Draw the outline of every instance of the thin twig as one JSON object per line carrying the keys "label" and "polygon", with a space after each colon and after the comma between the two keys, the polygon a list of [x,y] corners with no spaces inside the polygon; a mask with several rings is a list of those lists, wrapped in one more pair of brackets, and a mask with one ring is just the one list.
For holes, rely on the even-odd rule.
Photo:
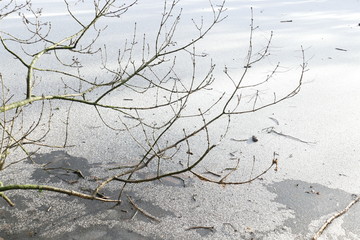
{"label": "thin twig", "polygon": [[251,182],[259,178],[263,175],[266,174],[275,164],[275,171],[277,170],[278,162],[278,160],[274,158],[270,166],[261,173],[254,177],[250,179],[245,181],[241,181],[227,182],[223,181],[224,178],[220,180],[214,180],[204,177],[204,176],[197,173],[192,170],[189,170],[189,171],[201,180],[213,183],[224,185],[237,185],[246,184]]}
{"label": "thin twig", "polygon": [[138,206],[130,196],[127,196],[128,199],[131,204],[136,210],[140,212],[145,216],[157,222],[161,222],[160,220],[153,216],[149,213],[143,209]]}
{"label": "thin twig", "polygon": [[297,141],[307,144],[316,144],[316,142],[305,141],[295,137],[285,134],[284,134],[280,132],[275,131],[273,128],[274,127],[271,127],[263,130],[266,130],[267,133],[274,133],[280,136],[281,136]]}
{"label": "thin twig", "polygon": [[[16,206],[15,205],[5,194],[6,193],[0,192],[0,197],[1,197],[12,207]],[[2,181],[1,183],[0,181],[0,187],[4,186],[3,185]]]}
{"label": "thin twig", "polygon": [[16,206],[15,205],[11,200],[12,199],[10,199],[2,192],[0,192],[0,196],[12,207]]}
{"label": "thin twig", "polygon": [[96,200],[106,202],[114,202],[118,203],[122,202],[120,200],[106,199],[86,194],[71,190],[54,187],[45,185],[32,185],[26,184],[28,185],[12,185],[0,186],[0,193],[4,192],[5,191],[21,189],[22,190],[32,190],[47,191],[51,191],[70,195],[85,199]]}
{"label": "thin twig", "polygon": [[213,232],[215,231],[215,228],[212,226],[193,226],[195,227],[190,227],[184,230],[187,230],[185,231],[194,230],[201,229],[205,229],[209,230]]}
{"label": "thin twig", "polygon": [[230,140],[240,142],[245,142],[249,140],[247,139],[240,139],[230,138]]}

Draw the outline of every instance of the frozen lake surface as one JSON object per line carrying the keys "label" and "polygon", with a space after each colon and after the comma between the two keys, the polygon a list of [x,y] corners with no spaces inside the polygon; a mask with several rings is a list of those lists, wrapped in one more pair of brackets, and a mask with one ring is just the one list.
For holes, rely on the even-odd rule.
{"label": "frozen lake surface", "polygon": [[[197,45],[198,50],[208,53],[218,67],[215,72],[218,90],[226,90],[229,86],[227,82],[222,82],[224,65],[236,76],[242,73],[249,40],[249,26],[252,6],[255,26],[259,26],[253,38],[257,50],[265,47],[272,30],[273,38],[270,47],[270,56],[258,65],[251,68],[248,81],[265,76],[280,62],[280,73],[275,76],[279,83],[278,88],[285,91],[298,79],[301,62],[301,46],[305,51],[305,57],[308,64],[301,90],[295,97],[258,112],[234,117],[229,134],[219,147],[199,168],[199,172],[211,171],[219,174],[233,157],[240,158],[243,169],[239,174],[244,178],[249,178],[249,168],[258,173],[268,166],[275,151],[278,155],[279,166],[278,172],[270,171],[252,183],[238,186],[222,186],[201,181],[189,174],[180,175],[183,181],[175,178],[129,186],[126,193],[134,199],[138,205],[161,221],[154,221],[139,213],[133,217],[135,211],[126,200],[119,208],[110,204],[83,200],[55,194],[24,191],[16,191],[8,194],[17,205],[12,209],[1,200],[0,217],[0,239],[219,239],[299,239],[309,239],[328,218],[345,208],[360,192],[360,44],[360,0],[338,1],[334,0],[262,1],[228,0],[226,4],[228,17],[214,27],[205,39]],[[136,157],[136,151],[129,142],[124,141],[123,146],[130,145],[128,151],[96,146],[116,146],[122,139],[110,134],[107,129],[98,128],[98,123],[90,117],[94,110],[79,108],[76,112],[76,121],[83,124],[72,128],[70,142],[78,145],[63,151],[45,149],[35,156],[38,162],[44,162],[48,159],[56,160],[58,164],[79,169],[85,174],[94,175],[103,173],[103,168],[111,166],[120,156]],[[154,26],[159,20],[162,3],[154,4],[149,1],[141,1],[120,19],[121,25],[114,25],[108,20],[108,31],[101,40],[112,46],[120,39],[132,37],[134,19],[138,22],[138,32],[146,32],[151,36]],[[360,239],[360,203],[330,224],[320,239]],[[29,162],[24,162],[0,172],[0,180],[7,184],[28,181],[43,182],[69,188],[68,183],[49,177],[31,166]],[[184,10],[177,36],[180,42],[192,37],[189,19],[203,15],[205,23],[209,12],[208,1],[179,1]],[[61,1],[37,1],[33,5],[44,7],[44,15],[54,23],[53,28],[61,29],[60,33],[71,32],[72,26],[63,20],[66,15]],[[14,61],[0,61],[0,71],[4,77],[21,75]],[[0,30],[19,32],[18,18],[1,20]],[[259,141],[238,142],[230,139],[248,139],[255,135]],[[85,18],[91,13],[84,9],[77,14]],[[214,127],[215,134],[223,130],[223,123]],[[183,78],[191,76],[184,67]],[[1,47],[0,55],[9,57]],[[252,156],[259,160],[252,166]],[[115,193],[116,185],[108,192]],[[263,131],[270,128],[277,132]],[[94,71],[87,74],[98,74]]]}

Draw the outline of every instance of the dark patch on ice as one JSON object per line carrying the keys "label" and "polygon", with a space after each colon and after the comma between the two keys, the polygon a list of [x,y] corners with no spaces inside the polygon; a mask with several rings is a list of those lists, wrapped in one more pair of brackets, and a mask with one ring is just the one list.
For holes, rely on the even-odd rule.
{"label": "dark patch on ice", "polygon": [[[334,214],[343,209],[353,200],[354,196],[349,193],[339,189],[332,189],[319,184],[306,182],[297,180],[287,180],[275,183],[274,183],[267,186],[269,191],[278,195],[274,200],[275,202],[280,203],[286,206],[285,209],[291,209],[294,213],[295,217],[286,220],[284,226],[291,228],[293,233],[305,236],[309,231],[309,226],[311,221],[319,219],[324,216],[330,214]],[[357,206],[357,211],[355,208],[351,209],[344,218],[344,223],[342,227],[347,231],[350,231],[356,234],[359,234],[359,206]]]}
{"label": "dark patch on ice", "polygon": [[[164,217],[176,215],[149,201],[146,201],[136,196],[135,192],[124,191],[121,199],[122,201],[120,205],[91,200],[82,199],[66,195],[53,193],[49,194],[45,191],[40,192],[31,190],[31,195],[28,190],[25,196],[22,191],[12,192],[8,195],[16,205],[12,208],[6,205],[0,208],[0,238],[9,239],[48,239],[48,235],[49,231],[53,233],[63,226],[70,224],[74,225],[75,229],[68,232],[59,232],[53,239],[74,239],[78,240],[87,239],[159,239],[151,236],[143,236],[128,229],[122,225],[122,221],[134,221],[153,222],[153,220],[137,211],[128,201],[127,196],[131,196],[138,207],[160,220]],[[48,185],[56,186],[60,183],[69,182],[73,181],[73,184],[67,184],[70,188],[86,193],[91,193],[93,189],[85,190],[79,186],[84,182],[89,180],[90,172],[90,168],[94,168],[95,164],[89,164],[88,159],[71,156],[64,151],[56,151],[44,154],[34,154],[32,160],[38,164],[46,164],[45,168],[58,169],[60,171],[46,171],[41,168],[35,170],[32,174],[32,179],[42,184],[51,183]],[[119,189],[109,188],[104,188],[101,192],[105,195],[114,198],[118,197]],[[85,179],[73,172],[63,171],[67,169],[79,170],[84,175]],[[105,225],[91,224],[92,220],[101,220]],[[118,222],[115,226],[110,228],[106,226],[106,222],[114,222]],[[84,228],[81,224],[85,220],[91,227]],[[41,198],[35,205],[34,202],[35,198]],[[98,164],[95,168],[103,168],[102,164]],[[175,182],[174,185],[179,185],[181,181]],[[61,209],[70,209],[61,213]],[[49,221],[49,216],[51,216],[52,221]],[[83,182],[77,181],[81,178]],[[97,187],[96,182],[93,187]],[[20,228],[14,228],[15,225]]]}
{"label": "dark patch on ice", "polygon": [[[49,181],[53,183],[64,181],[71,183],[75,182],[81,178],[89,176],[89,172],[90,166],[88,160],[84,158],[79,157],[75,157],[70,155],[64,151],[54,151],[44,154],[34,154],[32,160],[36,163],[44,166],[35,170],[32,175],[32,178],[40,182],[44,182]],[[28,161],[31,162],[31,160]]]}
{"label": "dark patch on ice", "polygon": [[[64,239],[79,240],[99,240],[97,239],[106,240],[113,240],[117,239],[126,240],[156,240],[159,238],[147,237],[143,236],[130,230],[124,229],[117,225],[111,228],[105,225],[95,225],[89,229],[81,227],[76,227],[73,231],[60,234],[60,235],[51,239],[56,240]],[[50,238],[39,236],[39,233],[34,230],[28,230],[30,231],[25,231],[21,233],[10,236],[4,235],[7,240],[26,240],[31,239],[44,240]]]}

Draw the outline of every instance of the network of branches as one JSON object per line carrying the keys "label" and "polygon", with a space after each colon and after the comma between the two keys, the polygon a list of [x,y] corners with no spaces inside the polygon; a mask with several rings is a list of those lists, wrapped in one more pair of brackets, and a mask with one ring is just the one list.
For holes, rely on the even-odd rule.
{"label": "network of branches", "polygon": [[[119,160],[118,166],[108,171],[108,177],[101,177],[92,194],[45,185],[1,183],[0,194],[11,205],[15,204],[5,195],[6,191],[21,189],[28,190],[32,189],[53,191],[83,198],[105,201],[119,202],[124,189],[127,185],[156,180],[188,172],[201,180],[219,184],[241,184],[253,181],[277,166],[276,154],[268,166],[246,181],[228,181],[229,177],[236,169],[215,180],[204,176],[195,169],[201,162],[206,161],[207,157],[226,137],[231,128],[231,120],[233,116],[257,111],[279,103],[294,96],[299,92],[306,67],[304,56],[291,88],[286,93],[273,91],[266,101],[260,101],[260,88],[271,82],[280,65],[273,66],[271,72],[264,79],[251,82],[245,79],[251,71],[256,71],[256,65],[269,55],[272,33],[268,37],[261,50],[253,52],[253,35],[256,30],[251,10],[247,51],[245,62],[236,73],[225,67],[220,76],[215,76],[215,62],[204,53],[196,51],[202,41],[217,24],[226,20],[225,2],[207,2],[210,11],[206,18],[192,19],[192,29],[196,34],[189,36],[187,42],[176,39],[183,16],[179,1],[164,1],[156,32],[144,33],[138,31],[142,19],[133,25],[132,37],[123,39],[124,32],[120,29],[115,33],[120,39],[115,46],[107,44],[102,37],[106,32],[109,21],[121,23],[131,9],[136,5],[138,1],[96,0],[91,2],[91,13],[84,17],[79,10],[85,5],[89,8],[89,2],[64,0],[64,17],[74,25],[62,32],[55,23],[47,21],[42,9],[34,9],[30,0],[20,2],[14,0],[0,3],[0,22],[21,21],[23,28],[20,32],[0,29],[1,54],[17,62],[21,69],[9,69],[22,78],[13,79],[0,73],[0,82],[2,90],[1,121],[0,172],[6,175],[6,170],[33,156],[35,147],[69,147],[68,138],[71,134],[68,130],[70,113],[81,106],[95,109],[104,126],[119,134],[127,133],[142,154],[134,165]],[[47,142],[53,122],[57,121],[53,116],[55,102],[67,107],[64,125],[65,132],[64,141],[58,146],[53,146]],[[118,196],[108,199],[99,194],[111,182],[120,182]],[[219,121],[228,122],[220,135],[214,136],[210,129]],[[226,91],[212,93],[218,80],[230,84]],[[22,152],[26,158],[17,159],[12,156],[16,152]],[[215,97],[211,100],[198,101],[210,93]],[[155,175],[139,175],[140,171],[153,171]],[[182,72],[185,68],[188,72],[186,78]],[[186,163],[179,166],[179,159]],[[34,116],[36,111],[35,120],[28,120]]]}

